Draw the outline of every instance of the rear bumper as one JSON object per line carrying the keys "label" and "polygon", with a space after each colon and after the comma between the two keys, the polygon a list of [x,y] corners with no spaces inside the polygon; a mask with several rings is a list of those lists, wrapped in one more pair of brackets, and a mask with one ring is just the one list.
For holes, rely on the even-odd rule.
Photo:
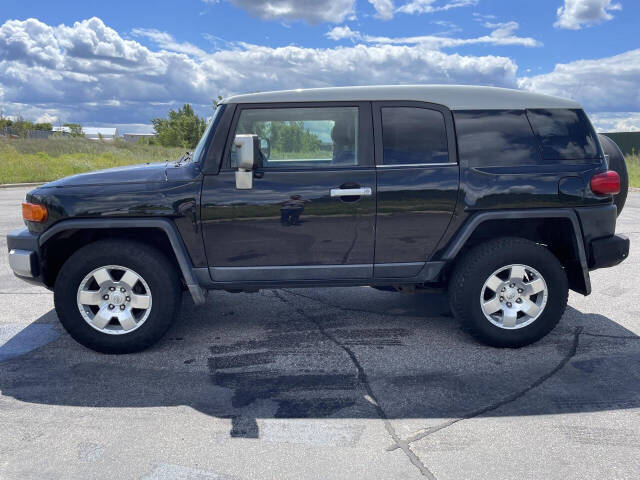
{"label": "rear bumper", "polygon": [[8,233],[7,238],[9,265],[15,275],[25,280],[32,282],[41,283],[40,278],[42,271],[39,245],[38,238],[40,237],[25,228]]}
{"label": "rear bumper", "polygon": [[601,268],[611,267],[617,265],[627,258],[629,253],[630,242],[628,237],[624,235],[620,234],[598,239],[591,241],[589,248],[589,269],[593,270]]}

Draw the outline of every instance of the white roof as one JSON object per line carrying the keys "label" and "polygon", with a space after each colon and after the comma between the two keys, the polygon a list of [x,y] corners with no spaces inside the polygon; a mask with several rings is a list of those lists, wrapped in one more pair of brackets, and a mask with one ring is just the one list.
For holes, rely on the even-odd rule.
{"label": "white roof", "polygon": [[344,101],[377,101],[392,100],[421,101],[444,105],[453,110],[494,109],[557,108],[581,108],[580,104],[570,100],[520,90],[492,87],[476,86],[428,85],[399,85],[393,86],[332,87],[328,88],[300,89],[238,95],[227,98],[221,103],[260,103],[283,102]]}
{"label": "white roof", "polygon": [[117,128],[113,127],[83,127],[83,133],[86,135],[94,135],[113,136],[117,136]]}

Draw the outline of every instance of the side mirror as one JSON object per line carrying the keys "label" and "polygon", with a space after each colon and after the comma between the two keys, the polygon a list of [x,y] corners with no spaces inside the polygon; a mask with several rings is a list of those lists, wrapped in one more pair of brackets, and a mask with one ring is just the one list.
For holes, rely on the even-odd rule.
{"label": "side mirror", "polygon": [[251,189],[253,185],[253,169],[257,166],[257,162],[259,157],[259,141],[257,135],[249,134],[240,134],[235,136],[233,144],[234,154],[234,164],[238,169],[235,173],[236,189]]}

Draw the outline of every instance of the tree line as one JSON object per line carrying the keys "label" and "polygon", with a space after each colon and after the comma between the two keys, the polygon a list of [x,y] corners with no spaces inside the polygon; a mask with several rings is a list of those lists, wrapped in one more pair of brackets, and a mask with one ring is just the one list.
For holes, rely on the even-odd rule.
{"label": "tree line", "polygon": [[[156,141],[165,147],[182,147],[186,149],[194,149],[204,132],[207,124],[205,119],[197,115],[190,104],[184,104],[182,108],[176,110],[170,109],[167,118],[154,118],[152,122],[156,135],[156,139],[145,139],[152,143]],[[308,130],[302,121],[273,121],[271,122],[259,122],[249,127],[254,131],[243,133],[254,133],[260,137],[269,139],[272,152],[299,152],[306,153],[318,151],[322,145],[320,138]],[[215,109],[221,97],[213,101],[213,108]]]}

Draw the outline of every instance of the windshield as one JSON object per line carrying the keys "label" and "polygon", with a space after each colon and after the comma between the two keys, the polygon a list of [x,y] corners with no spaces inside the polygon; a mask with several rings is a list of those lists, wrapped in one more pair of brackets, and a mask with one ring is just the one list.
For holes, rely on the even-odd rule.
{"label": "windshield", "polygon": [[219,120],[224,109],[224,105],[218,105],[205,130],[202,136],[193,153],[192,158],[194,162],[198,162],[201,160],[201,156],[206,149],[207,140],[209,139],[215,128]]}

